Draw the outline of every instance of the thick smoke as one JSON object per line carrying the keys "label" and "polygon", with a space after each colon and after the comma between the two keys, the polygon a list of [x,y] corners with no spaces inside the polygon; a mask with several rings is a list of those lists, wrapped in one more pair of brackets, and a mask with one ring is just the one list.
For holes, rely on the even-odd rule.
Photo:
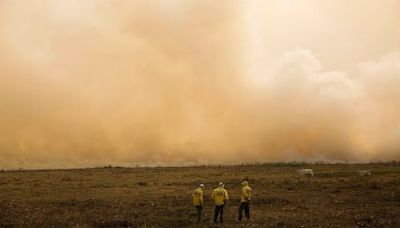
{"label": "thick smoke", "polygon": [[[6,1],[0,2],[0,168],[49,168],[82,167],[110,164],[127,165],[142,164],[155,165],[159,164],[174,165],[304,160],[349,161],[400,159],[400,109],[398,105],[400,98],[400,54],[396,52],[359,64],[358,69],[352,72],[326,70],[310,49],[298,48],[287,51],[267,70],[259,70],[255,75],[249,75],[248,54],[249,50],[248,37],[244,32],[250,25],[243,12],[244,2],[216,1],[134,1]],[[253,76],[263,79],[255,83]]]}

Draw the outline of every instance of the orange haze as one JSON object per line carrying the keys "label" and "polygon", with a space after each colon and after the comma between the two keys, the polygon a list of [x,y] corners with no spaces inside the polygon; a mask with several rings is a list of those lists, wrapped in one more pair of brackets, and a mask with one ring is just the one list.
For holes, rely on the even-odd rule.
{"label": "orange haze", "polygon": [[177,165],[279,161],[359,161],[400,159],[400,2],[396,0],[340,0],[328,3],[320,0],[285,0],[265,1],[223,0],[219,1],[161,0],[116,1],[98,0],[24,0],[20,1],[2,0],[0,7],[0,168],[64,168],[109,165]]}

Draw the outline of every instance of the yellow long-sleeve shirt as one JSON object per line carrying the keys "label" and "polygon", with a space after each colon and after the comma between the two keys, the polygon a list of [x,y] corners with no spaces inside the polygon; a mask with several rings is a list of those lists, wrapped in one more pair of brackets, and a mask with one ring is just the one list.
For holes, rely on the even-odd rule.
{"label": "yellow long-sleeve shirt", "polygon": [[243,187],[242,190],[241,198],[241,202],[249,202],[251,198],[252,192],[252,190],[250,186],[247,185]]}
{"label": "yellow long-sleeve shirt", "polygon": [[225,205],[224,204],[225,202],[229,200],[228,192],[223,188],[221,187],[214,189],[212,193],[212,198],[217,206]]}
{"label": "yellow long-sleeve shirt", "polygon": [[203,191],[200,187],[196,189],[195,189],[192,194],[193,200],[193,205],[196,206],[203,206]]}

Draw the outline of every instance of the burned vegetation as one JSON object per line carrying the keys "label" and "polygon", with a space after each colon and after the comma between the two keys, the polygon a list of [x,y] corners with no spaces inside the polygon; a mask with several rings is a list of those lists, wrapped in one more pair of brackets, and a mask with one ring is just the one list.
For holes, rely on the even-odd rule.
{"label": "burned vegetation", "polygon": [[[230,196],[225,213],[225,227],[243,226],[237,222],[237,214],[240,201],[240,184],[242,180],[247,179],[253,189],[253,198],[251,204],[252,219],[248,224],[255,227],[400,227],[400,163],[368,164],[273,164],[207,167],[157,168],[109,168],[65,170],[19,171],[0,171],[0,227],[180,227],[195,226],[196,212],[191,201],[191,193],[198,183],[204,183],[206,187],[204,193],[204,212],[201,227],[210,227],[214,226],[210,221],[213,215],[214,206],[209,195],[221,180]],[[298,175],[298,169],[309,168],[313,170],[315,177]],[[360,175],[359,170],[370,170],[372,175]]]}

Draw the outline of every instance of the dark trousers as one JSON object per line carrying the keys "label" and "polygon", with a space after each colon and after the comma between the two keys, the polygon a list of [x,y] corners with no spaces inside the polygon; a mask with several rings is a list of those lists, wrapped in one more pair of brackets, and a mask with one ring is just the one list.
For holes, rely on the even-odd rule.
{"label": "dark trousers", "polygon": [[202,212],[203,207],[201,206],[196,206],[197,212],[197,222],[200,223],[201,222]]}
{"label": "dark trousers", "polygon": [[214,223],[217,223],[218,214],[219,215],[220,221],[220,223],[223,223],[223,219],[224,205],[219,205],[221,206],[215,206],[214,217]]}
{"label": "dark trousers", "polygon": [[241,202],[239,209],[239,216],[238,220],[240,221],[242,220],[242,216],[243,210],[245,211],[245,215],[247,219],[250,219],[250,209],[249,202]]}

